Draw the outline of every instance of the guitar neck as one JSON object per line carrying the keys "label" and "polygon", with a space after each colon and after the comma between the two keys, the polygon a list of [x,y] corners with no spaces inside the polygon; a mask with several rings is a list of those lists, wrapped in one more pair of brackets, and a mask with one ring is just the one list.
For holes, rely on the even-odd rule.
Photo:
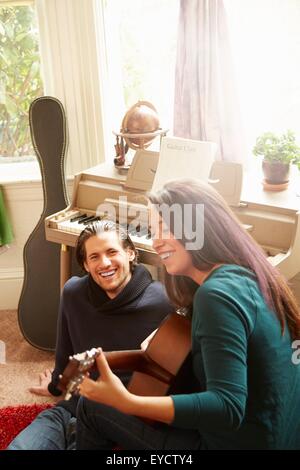
{"label": "guitar neck", "polygon": [[[151,394],[151,382],[154,384],[153,395],[160,395],[166,393],[191,349],[190,328],[190,321],[186,318],[176,314],[167,317],[151,340],[146,351],[140,350],[112,351],[104,353],[111,369],[116,371],[121,370],[133,372],[129,385],[131,392],[140,395]],[[76,354],[70,358],[69,362],[59,380],[58,388],[63,391],[67,390],[66,397],[75,393],[87,372],[96,367],[95,360],[100,353],[97,349],[93,348],[83,353]],[[157,380],[150,380],[152,378]]]}
{"label": "guitar neck", "polygon": [[144,361],[144,350],[126,350],[124,351],[116,351],[104,352],[106,358],[108,362],[111,369],[116,370],[127,370],[129,371],[138,370],[141,368]]}
{"label": "guitar neck", "polygon": [[150,359],[145,351],[141,350],[121,351],[106,352],[104,353],[107,360],[111,369],[116,370],[121,370],[136,371],[144,373],[164,382],[169,384],[173,377],[170,373],[161,367]]}

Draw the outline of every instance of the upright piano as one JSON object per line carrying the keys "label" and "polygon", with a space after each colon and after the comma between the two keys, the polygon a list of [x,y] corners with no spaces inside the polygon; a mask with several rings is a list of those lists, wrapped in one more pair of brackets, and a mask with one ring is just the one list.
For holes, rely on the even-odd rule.
{"label": "upright piano", "polygon": [[[72,201],[68,207],[50,216],[45,219],[45,232],[47,241],[61,244],[61,288],[71,275],[70,268],[71,261],[70,248],[75,246],[79,234],[86,224],[104,215],[110,215],[105,208],[114,207],[117,220],[121,223],[125,213],[130,218],[135,218],[135,228],[131,232],[131,236],[138,250],[140,262],[159,267],[160,262],[152,247],[151,239],[147,229],[148,225],[148,213],[146,193],[151,189],[158,157],[157,152],[150,152],[146,160],[142,159],[131,166],[128,174],[122,174],[111,164],[100,164],[75,176]],[[214,162],[211,173],[212,183],[229,204],[241,222],[265,252],[270,262],[277,267],[288,280],[294,277],[300,270],[300,231],[299,218],[300,200],[293,188],[277,193],[264,192],[259,181],[254,181],[251,177],[243,179],[242,166],[236,163]],[[138,226],[136,222],[137,213],[139,218]]]}

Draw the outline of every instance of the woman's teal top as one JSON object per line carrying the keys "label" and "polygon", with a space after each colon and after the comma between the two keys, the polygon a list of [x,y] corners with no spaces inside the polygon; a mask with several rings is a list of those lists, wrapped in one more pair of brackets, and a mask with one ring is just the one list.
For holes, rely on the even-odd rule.
{"label": "woman's teal top", "polygon": [[234,265],[224,265],[214,271],[197,290],[194,299],[192,326],[192,348],[194,372],[198,380],[205,385],[205,392],[182,395],[172,395],[175,408],[174,426],[189,429],[197,429],[202,437],[204,449],[300,449],[300,367],[295,360],[297,350],[293,349],[288,327],[282,336],[279,320],[266,304],[253,274],[247,269]]}

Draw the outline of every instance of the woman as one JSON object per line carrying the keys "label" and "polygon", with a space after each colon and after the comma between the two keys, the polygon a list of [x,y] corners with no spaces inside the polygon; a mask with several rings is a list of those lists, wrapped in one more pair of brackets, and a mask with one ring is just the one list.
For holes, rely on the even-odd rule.
{"label": "woman", "polygon": [[[128,392],[110,369],[102,353],[97,360],[102,379],[95,383],[86,377],[80,387],[80,394],[90,400],[82,399],[78,411],[78,435],[77,448],[82,449],[110,449],[114,442],[126,449],[300,449],[300,367],[292,362],[292,342],[300,337],[300,314],[293,295],[286,283],[275,268],[270,265],[261,249],[245,231],[221,197],[209,186],[194,180],[178,180],[166,184],[161,192],[150,196],[153,210],[159,213],[160,219],[154,235],[153,245],[166,269],[166,286],[169,297],[177,307],[192,308],[192,345],[193,369],[200,383],[205,384],[205,391],[161,397],[139,397]],[[199,237],[203,229],[203,247],[189,248],[192,231]],[[175,208],[172,218],[166,216],[165,207]],[[173,235],[183,225],[183,237],[176,239]],[[138,418],[152,419],[157,423],[153,426]],[[204,206],[204,220],[196,216]],[[192,208],[193,214],[186,218],[184,212]]]}

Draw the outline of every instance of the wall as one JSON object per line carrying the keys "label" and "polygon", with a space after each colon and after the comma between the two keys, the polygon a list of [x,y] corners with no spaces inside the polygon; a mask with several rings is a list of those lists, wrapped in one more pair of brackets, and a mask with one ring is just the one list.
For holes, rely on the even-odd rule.
{"label": "wall", "polygon": [[[23,267],[23,251],[24,245],[30,234],[38,222],[43,210],[43,194],[41,181],[37,179],[33,181],[0,182],[4,195],[5,201],[13,228],[15,238],[8,250],[0,255],[0,310],[17,308],[19,297],[21,292],[24,272]],[[72,189],[72,181],[68,181],[68,192],[71,193]]]}
{"label": "wall", "polygon": [[41,182],[20,183],[10,183],[2,186],[4,197],[14,232],[15,238],[9,249],[0,255],[0,288],[1,292],[0,301],[0,309],[11,309],[16,308],[21,290],[23,277],[23,247],[29,235],[32,231],[40,217],[43,206],[43,196]]}

